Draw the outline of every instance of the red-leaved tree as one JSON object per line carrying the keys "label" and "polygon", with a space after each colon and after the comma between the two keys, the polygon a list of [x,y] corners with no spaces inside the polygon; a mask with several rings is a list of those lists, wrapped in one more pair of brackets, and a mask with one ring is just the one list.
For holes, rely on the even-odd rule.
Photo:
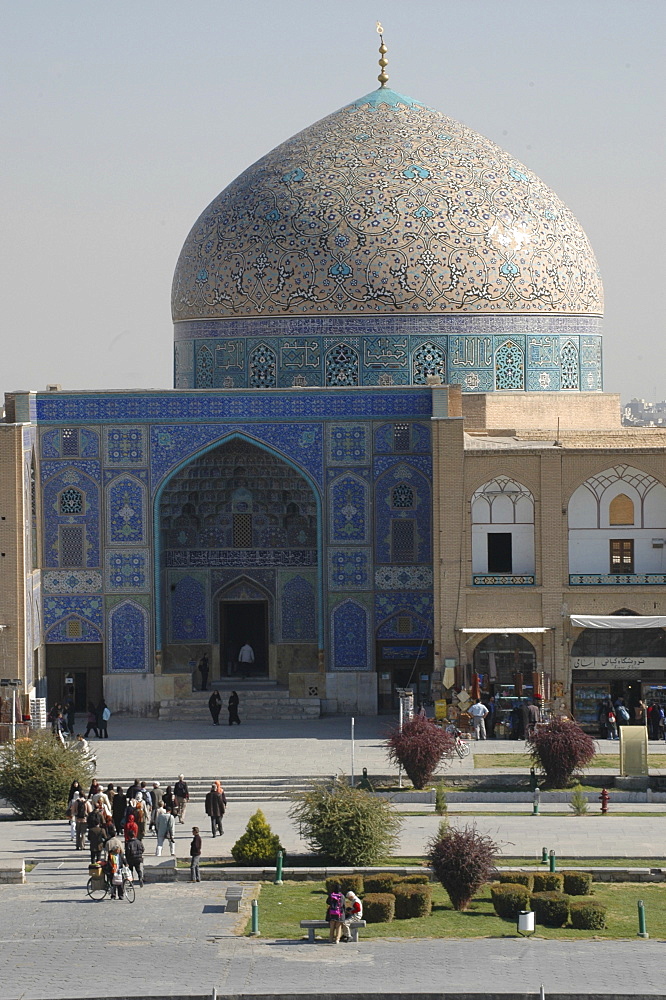
{"label": "red-leaved tree", "polygon": [[430,781],[446,754],[452,754],[456,742],[452,736],[428,719],[418,715],[403,725],[402,730],[397,726],[389,732],[386,742],[387,754],[391,761],[402,766],[416,789],[422,789]]}
{"label": "red-leaved tree", "polygon": [[580,773],[582,769],[590,763],[595,756],[596,748],[594,740],[582,730],[580,726],[571,720],[556,718],[546,725],[538,726],[525,743],[534,763],[545,773],[547,784],[554,787],[566,787],[574,774]]}
{"label": "red-leaved tree", "polygon": [[479,833],[475,826],[471,825],[461,829],[450,828],[445,834],[438,833],[427,845],[426,854],[435,876],[449,895],[453,908],[458,911],[466,910],[474,895],[487,882],[495,876],[495,863],[498,852],[498,848],[491,838]]}

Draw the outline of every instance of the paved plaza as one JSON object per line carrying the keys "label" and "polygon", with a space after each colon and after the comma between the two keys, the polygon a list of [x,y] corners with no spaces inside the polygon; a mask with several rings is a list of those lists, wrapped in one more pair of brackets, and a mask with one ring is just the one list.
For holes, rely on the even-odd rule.
{"label": "paved plaza", "polygon": [[[292,942],[256,941],[236,936],[246,918],[224,912],[224,885],[218,882],[146,884],[133,905],[121,902],[92,903],[85,894],[88,855],[74,853],[66,822],[0,822],[0,860],[27,858],[41,862],[23,886],[0,885],[0,1000],[211,993],[214,986],[220,994],[299,993],[327,991],[320,966],[329,964],[339,992],[485,992],[490,984],[498,992],[536,992],[543,981],[547,992],[635,993],[637,968],[640,962],[640,993],[664,994],[664,941],[546,942],[538,940],[412,941],[384,939],[336,948]],[[331,718],[301,723],[251,723],[234,728],[114,718],[109,741],[94,741],[100,780],[175,778],[181,770],[189,777],[325,775],[351,771],[350,719]],[[472,815],[452,817],[453,823],[473,822],[501,843],[508,854],[539,855],[544,844],[562,856],[639,856],[658,859],[663,849],[664,805],[624,805],[618,808],[642,813],[634,817],[553,815],[563,804],[551,804],[534,818],[529,804],[494,804],[494,815],[483,815],[488,806],[458,803],[450,810],[464,809]],[[290,853],[305,849],[288,816],[289,802],[279,800],[260,802],[230,799],[223,839],[212,839],[201,802],[190,803],[185,825],[177,826],[177,855],[187,857],[192,823],[202,827],[204,856],[226,854],[259,804]],[[392,774],[381,746],[386,719],[356,719],[355,772]],[[420,854],[439,821],[430,805],[404,804],[400,854]],[[479,747],[479,752],[523,752],[525,744],[500,741]],[[452,764],[452,773],[472,772],[472,758]],[[153,858],[155,839],[146,839],[148,861]]]}

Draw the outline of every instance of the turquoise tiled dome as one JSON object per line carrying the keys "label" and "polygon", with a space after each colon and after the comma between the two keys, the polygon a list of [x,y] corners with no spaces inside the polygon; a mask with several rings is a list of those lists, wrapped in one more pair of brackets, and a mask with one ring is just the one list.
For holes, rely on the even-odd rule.
{"label": "turquoise tiled dome", "polygon": [[[427,336],[520,333],[598,335],[604,297],[596,260],[582,228],[566,206],[533,173],[492,142],[441,113],[383,87],[306,128],[248,168],[206,208],[187,237],[175,271],[172,299],[177,342],[232,337],[308,336],[339,335],[339,319],[367,320],[361,327],[347,327],[348,337],[372,332]],[[196,363],[183,350],[180,367]],[[485,362],[476,356],[468,363],[480,370]],[[578,318],[572,329],[561,323],[567,317]],[[474,329],[465,325],[474,316]]]}

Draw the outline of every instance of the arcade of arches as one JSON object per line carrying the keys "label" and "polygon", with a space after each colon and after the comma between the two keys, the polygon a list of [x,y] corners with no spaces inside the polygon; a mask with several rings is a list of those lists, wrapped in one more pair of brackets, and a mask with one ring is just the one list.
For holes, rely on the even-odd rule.
{"label": "arcade of arches", "polygon": [[[165,669],[175,669],[209,651],[212,655],[212,676],[248,675],[280,677],[292,669],[317,669],[316,597],[317,547],[317,508],[314,494],[306,479],[280,457],[240,437],[198,456],[170,480],[163,493],[160,506],[161,577],[166,615]],[[255,663],[238,667],[238,651],[246,641],[254,648]]]}

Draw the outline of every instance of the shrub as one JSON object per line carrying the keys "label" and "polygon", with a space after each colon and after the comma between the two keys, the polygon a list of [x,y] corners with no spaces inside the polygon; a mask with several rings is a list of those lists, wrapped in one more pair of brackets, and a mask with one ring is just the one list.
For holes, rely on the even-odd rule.
{"label": "shrub", "polygon": [[534,873],[515,871],[498,872],[497,879],[500,883],[518,884],[524,886],[531,892],[534,887]]}
{"label": "shrub", "polygon": [[570,917],[572,926],[577,929],[594,930],[603,930],[606,926],[606,916],[607,910],[606,906],[595,900],[589,899],[577,899],[570,902]]}
{"label": "shrub", "polygon": [[567,923],[569,916],[569,897],[560,892],[538,892],[531,895],[530,900],[531,908],[535,913],[536,922],[548,927],[562,927]]}
{"label": "shrub", "polygon": [[588,801],[586,795],[579,786],[573,790],[569,803],[569,808],[573,811],[575,815],[585,815],[588,811]]}
{"label": "shrub", "polygon": [[414,874],[398,878],[397,884],[427,885],[431,883],[430,877],[426,874]]}
{"label": "shrub", "polygon": [[488,837],[481,835],[473,825],[460,829],[450,828],[442,838],[438,835],[426,846],[427,856],[435,875],[447,892],[455,910],[463,911],[467,909],[473,896],[495,873],[495,861],[498,851],[497,845]]}
{"label": "shrub", "polygon": [[395,903],[395,915],[397,919],[407,919],[425,917],[430,915],[432,908],[432,888],[428,886],[402,883],[398,883],[394,889]]}
{"label": "shrub", "polygon": [[364,877],[365,893],[378,894],[392,893],[397,879],[396,875],[389,873],[380,873]]}
{"label": "shrub", "polygon": [[584,872],[572,872],[563,872],[563,889],[566,894],[573,896],[589,896],[592,892],[592,883],[593,879],[592,874]]}
{"label": "shrub", "polygon": [[360,895],[364,892],[364,879],[362,875],[343,875],[326,879],[325,885],[327,894],[331,892],[334,883],[340,885],[340,891],[344,894],[350,891]]}
{"label": "shrub", "polygon": [[94,756],[77,743],[64,745],[48,731],[36,731],[28,737],[18,739],[0,746],[0,798],[4,798],[23,819],[63,819],[68,806],[69,788],[75,779],[86,791],[94,775]]}
{"label": "shrub", "polygon": [[533,875],[533,890],[535,893],[550,892],[557,892],[561,893],[563,890],[564,877],[562,873],[538,872]]}
{"label": "shrub", "polygon": [[422,789],[431,779],[447,752],[454,751],[454,738],[431,721],[421,716],[416,716],[408,722],[403,724],[402,731],[396,726],[389,734],[386,741],[388,759],[402,766],[416,789]]}
{"label": "shrub", "polygon": [[529,909],[530,892],[526,885],[515,883],[502,883],[491,887],[491,895],[495,912],[503,919],[516,919],[520,911]]}
{"label": "shrub", "polygon": [[542,770],[546,777],[546,783],[554,787],[565,787],[573,775],[578,773],[591,762],[595,755],[595,744],[592,738],[582,730],[580,726],[571,720],[557,718],[547,724],[537,727],[527,740],[526,745],[534,763]]}
{"label": "shrub", "polygon": [[277,853],[281,848],[279,836],[273,834],[261,810],[257,810],[250,818],[246,827],[246,831],[231,848],[231,852],[235,861],[243,865],[253,865],[275,864]]}
{"label": "shrub", "polygon": [[323,782],[317,782],[308,791],[296,796],[289,815],[300,827],[311,849],[316,853],[325,855],[340,864],[374,865],[392,852],[401,824],[401,819],[392,812],[390,803],[366,791],[350,787],[345,778],[337,778],[331,787]]}
{"label": "shrub", "polygon": [[438,784],[436,788],[435,797],[435,811],[438,816],[446,816],[448,809],[446,793],[442,784]]}
{"label": "shrub", "polygon": [[365,895],[363,902],[363,915],[365,920],[369,923],[390,922],[394,919],[395,913],[395,896],[387,893],[373,893]]}

